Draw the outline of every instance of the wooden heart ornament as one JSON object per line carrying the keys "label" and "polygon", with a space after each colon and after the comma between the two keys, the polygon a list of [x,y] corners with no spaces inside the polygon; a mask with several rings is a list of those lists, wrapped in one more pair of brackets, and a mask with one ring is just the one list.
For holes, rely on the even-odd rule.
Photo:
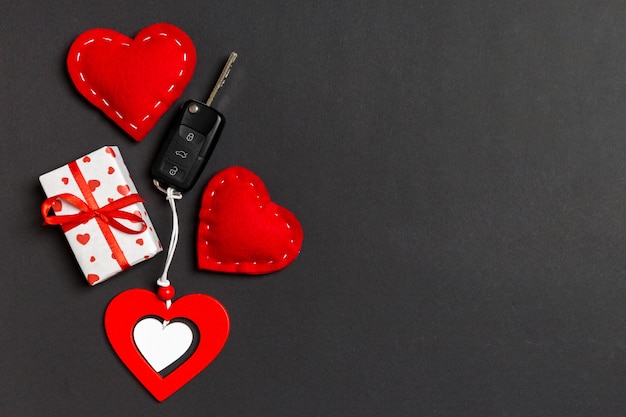
{"label": "wooden heart ornament", "polygon": [[288,210],[271,201],[267,190],[260,178],[244,167],[231,167],[218,172],[209,182],[204,190],[199,217],[199,226],[197,236],[197,252],[199,268],[218,272],[252,274],[265,274],[279,270],[290,264],[299,254],[303,239],[303,230],[295,215]]}
{"label": "wooden heart ornament", "polygon": [[171,304],[170,308],[153,292],[141,289],[131,289],[117,295],[109,304],[106,310],[104,321],[106,333],[115,352],[131,372],[158,401],[163,401],[197,375],[218,355],[225,343],[229,332],[229,318],[223,306],[212,297],[201,294],[192,294],[181,297]]}
{"label": "wooden heart ornament", "polygon": [[100,28],[88,30],[77,37],[70,47],[67,59],[67,65],[70,76],[78,91],[92,104],[103,112],[133,138],[138,141],[142,140],[163,114],[181,94],[193,75],[196,61],[196,52],[192,41],[182,30],[172,24],[159,23],[144,28],[132,39],[113,30]]}

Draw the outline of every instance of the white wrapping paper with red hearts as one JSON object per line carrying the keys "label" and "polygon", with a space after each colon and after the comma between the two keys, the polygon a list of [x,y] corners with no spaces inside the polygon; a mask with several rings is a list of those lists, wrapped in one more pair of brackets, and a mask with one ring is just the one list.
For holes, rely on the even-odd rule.
{"label": "white wrapping paper with red hearts", "polygon": [[[42,188],[48,198],[42,207],[42,213],[47,224],[60,224],[68,242],[88,283],[93,286],[140,262],[151,258],[162,250],[161,244],[118,148],[114,146],[106,146],[39,177]],[[53,210],[54,216],[48,216],[49,209]],[[55,219],[60,223],[52,223]]]}

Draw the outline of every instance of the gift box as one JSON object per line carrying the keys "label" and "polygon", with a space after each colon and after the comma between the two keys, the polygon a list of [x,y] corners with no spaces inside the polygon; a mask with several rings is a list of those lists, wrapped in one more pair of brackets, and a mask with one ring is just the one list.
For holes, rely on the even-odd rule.
{"label": "gift box", "polygon": [[163,250],[143,203],[143,199],[139,196],[118,148],[114,146],[106,146],[39,177],[40,182],[47,198],[42,205],[42,213],[45,225],[60,225],[88,283],[94,285],[102,282],[123,270],[152,257]]}

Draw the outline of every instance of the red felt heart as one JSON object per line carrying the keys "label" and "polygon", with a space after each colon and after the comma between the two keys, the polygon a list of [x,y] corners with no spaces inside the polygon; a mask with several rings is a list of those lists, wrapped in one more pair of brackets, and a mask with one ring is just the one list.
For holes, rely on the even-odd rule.
{"label": "red felt heart", "polygon": [[[105,313],[104,323],[108,338],[113,348],[122,361],[133,374],[158,401],[163,401],[201,372],[220,352],[226,341],[229,331],[229,320],[225,309],[218,301],[208,295],[194,294],[184,296],[175,301],[168,310],[164,301],[160,300],[155,293],[141,289],[131,289],[118,294],[109,304]],[[191,356],[170,373],[163,377],[153,369],[139,351],[133,338],[133,329],[140,320],[149,316],[169,321],[179,318],[186,319],[194,323],[200,335],[198,343]]]}
{"label": "red felt heart", "polygon": [[288,210],[272,202],[265,186],[259,177],[244,167],[230,167],[219,172],[210,180],[204,191],[199,215],[200,219],[197,237],[198,264],[201,269],[230,273],[261,274],[273,272],[284,268],[296,258],[302,245],[303,233],[301,226],[296,217]]}
{"label": "red felt heart", "polygon": [[193,75],[196,61],[196,52],[192,41],[182,30],[172,24],[159,23],[144,28],[132,39],[113,30],[100,28],[88,30],[77,37],[70,48],[67,60],[69,74],[79,92],[91,103],[103,112],[138,142],[144,138],[157,121],[181,94]]}

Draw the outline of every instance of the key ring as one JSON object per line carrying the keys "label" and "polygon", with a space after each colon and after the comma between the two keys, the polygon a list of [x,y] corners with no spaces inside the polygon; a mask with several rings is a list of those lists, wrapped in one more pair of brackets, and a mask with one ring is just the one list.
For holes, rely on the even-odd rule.
{"label": "key ring", "polygon": [[[158,190],[167,195],[168,193],[167,189],[162,187],[158,181],[159,180],[153,179],[153,184]],[[183,195],[182,192],[174,190],[173,193],[174,196],[178,198],[182,198]]]}

